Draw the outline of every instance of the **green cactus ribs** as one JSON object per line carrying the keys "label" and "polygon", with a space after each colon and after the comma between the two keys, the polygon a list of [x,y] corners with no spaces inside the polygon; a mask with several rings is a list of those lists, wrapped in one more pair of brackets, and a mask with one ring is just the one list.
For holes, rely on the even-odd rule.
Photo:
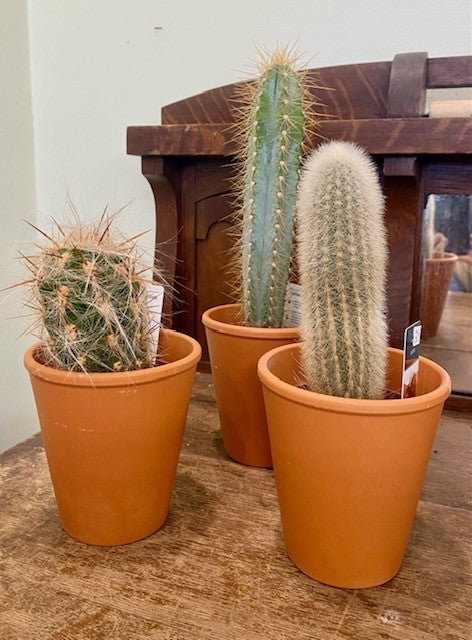
{"label": "green cactus ribs", "polygon": [[365,152],[351,143],[331,142],[320,147],[307,161],[302,173],[297,206],[298,226],[298,248],[302,293],[302,353],[307,383],[312,391],[330,395],[356,398],[373,399],[384,397],[387,350],[387,332],[385,318],[385,302],[386,244],[383,217],[383,199],[375,167]]}
{"label": "green cactus ribs", "polygon": [[250,110],[244,155],[243,186],[242,265],[242,302],[245,325],[260,327],[282,327],[285,296],[289,274],[295,212],[295,205],[304,129],[304,117],[300,76],[292,65],[274,57],[260,78]]}
{"label": "green cactus ribs", "polygon": [[51,246],[45,248],[42,253],[29,260],[29,266],[34,276],[34,282],[31,302],[38,315],[39,324],[45,334],[48,362],[57,368],[94,373],[134,370],[152,366],[153,358],[151,351],[151,323],[145,280],[138,274],[141,270],[133,243],[128,242],[99,222],[95,227],[75,228],[51,241]]}

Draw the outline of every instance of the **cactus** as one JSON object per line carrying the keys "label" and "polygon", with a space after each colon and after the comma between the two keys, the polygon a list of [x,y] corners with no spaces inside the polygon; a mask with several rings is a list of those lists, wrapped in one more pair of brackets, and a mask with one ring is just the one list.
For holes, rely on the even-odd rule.
{"label": "cactus", "polygon": [[429,195],[427,201],[423,214],[422,239],[422,254],[424,259],[444,258],[446,247],[448,243],[448,239],[441,233],[435,231],[436,213],[436,203],[434,195]]}
{"label": "cactus", "polygon": [[25,258],[32,275],[30,305],[36,310],[37,325],[41,330],[41,337],[45,338],[44,363],[61,369],[97,373],[135,370],[151,366],[155,356],[152,352],[152,329],[145,281],[140,274],[142,270],[133,240],[126,240],[110,229],[110,220],[103,217],[98,223],[87,226],[79,225],[66,229],[57,225],[56,232],[49,236],[49,243],[38,255]]}
{"label": "cactus", "polygon": [[296,196],[304,132],[308,113],[304,106],[304,96],[303,75],[296,70],[296,57],[287,48],[266,56],[260,65],[261,75],[252,86],[253,94],[240,126],[242,131],[241,170],[239,187],[242,195],[242,230],[240,264],[242,279],[241,289],[243,320],[245,325],[259,327],[282,327],[286,291],[290,270]]}
{"label": "cactus", "polygon": [[423,258],[425,259],[429,259],[433,258],[434,248],[435,226],[435,201],[433,195],[429,195],[427,201],[423,214],[422,240]]}
{"label": "cactus", "polygon": [[302,293],[302,357],[307,386],[311,391],[336,396],[369,399],[383,399],[385,390],[387,347],[387,331],[385,317],[385,283],[387,254],[383,214],[383,198],[375,167],[365,152],[352,143],[330,142],[319,147],[306,162],[300,181],[297,205],[297,225],[298,255]]}

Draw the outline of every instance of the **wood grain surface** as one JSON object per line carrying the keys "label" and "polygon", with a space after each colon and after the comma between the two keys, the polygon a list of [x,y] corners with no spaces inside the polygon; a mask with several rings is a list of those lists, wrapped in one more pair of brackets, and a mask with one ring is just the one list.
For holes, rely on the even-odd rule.
{"label": "wood grain surface", "polygon": [[428,59],[426,52],[418,52],[414,53],[407,53],[397,54],[392,63],[389,86],[387,109],[387,117],[396,117],[421,116],[424,112],[426,96],[426,80]]}
{"label": "wood grain surface", "polygon": [[[383,117],[385,112],[391,62],[375,62],[364,64],[353,64],[307,70],[306,84],[316,101],[316,111],[326,117],[344,119],[378,117]],[[244,83],[240,82],[212,89],[165,106],[162,110],[162,124],[213,123],[225,123],[234,121],[234,107],[240,98]]]}
{"label": "wood grain surface", "polygon": [[[472,154],[472,126],[470,118],[442,118],[410,117],[349,120],[326,120],[321,122],[316,135],[306,143],[309,149],[326,140],[335,139],[357,142],[372,154]],[[233,128],[228,124],[195,124],[179,125],[129,126],[127,132],[127,153],[132,155],[181,156],[230,156],[235,154],[237,148]]]}
{"label": "wood grain surface", "polygon": [[467,640],[470,636],[470,584],[467,565],[470,548],[470,458],[466,450],[470,440],[470,420],[462,414],[444,414],[431,457],[426,482],[403,565],[397,577],[378,589],[348,591],[321,585],[299,572],[284,553],[273,475],[269,470],[247,468],[230,461],[223,453],[210,376],[198,373],[169,516],[161,530],[142,541],[119,548],[97,548],[78,543],[66,535],[59,523],[40,436],[34,437],[0,455],[0,638],[4,640],[410,640]]}
{"label": "wood grain surface", "polygon": [[[327,117],[341,119],[378,118],[386,116],[387,98],[392,62],[385,61],[360,64],[351,64],[307,70],[308,80],[317,103],[317,111]],[[211,89],[165,106],[162,110],[162,124],[221,123],[231,122],[234,114],[234,103],[241,91],[242,82]],[[458,87],[469,86],[472,75],[472,56],[458,56],[445,58],[431,58],[426,61],[426,72],[425,85],[430,88]],[[399,54],[409,56],[422,54]]]}

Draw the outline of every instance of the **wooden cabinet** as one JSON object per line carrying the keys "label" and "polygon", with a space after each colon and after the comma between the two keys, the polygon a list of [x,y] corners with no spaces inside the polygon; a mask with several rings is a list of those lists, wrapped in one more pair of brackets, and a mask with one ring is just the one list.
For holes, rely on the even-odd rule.
{"label": "wooden cabinet", "polygon": [[[425,182],[432,179],[436,162],[470,167],[472,156],[472,118],[429,118],[424,116],[426,88],[468,86],[472,76],[472,56],[428,59],[426,53],[398,54],[393,61],[324,68],[307,72],[321,88],[313,91],[323,104],[318,135],[307,142],[313,148],[325,139],[353,140],[366,148],[376,159],[384,186],[389,253],[388,282],[388,317],[391,345],[401,346],[404,327],[418,317],[420,293],[421,229]],[[234,205],[230,183],[235,146],[231,125],[233,121],[232,104],[238,85],[234,84],[208,91],[165,107],[162,111],[162,125],[128,127],[128,153],[142,156],[142,169],[152,188],[156,206],[156,248],[163,256],[163,265],[174,291],[166,300],[167,323],[197,338],[203,346],[202,368],[209,368],[206,344],[200,318],[205,308],[230,301],[232,282],[228,256],[234,241],[231,237],[229,216]]]}

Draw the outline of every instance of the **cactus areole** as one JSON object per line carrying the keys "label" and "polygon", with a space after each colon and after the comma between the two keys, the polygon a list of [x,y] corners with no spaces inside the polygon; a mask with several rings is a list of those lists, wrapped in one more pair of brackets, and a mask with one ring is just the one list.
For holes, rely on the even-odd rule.
{"label": "cactus areole", "polygon": [[242,274],[242,305],[245,325],[257,327],[282,327],[286,289],[289,275],[295,212],[295,206],[304,128],[304,115],[302,105],[302,92],[299,75],[291,64],[273,64],[267,68],[259,79],[255,97],[251,105],[246,140],[243,179]]}

